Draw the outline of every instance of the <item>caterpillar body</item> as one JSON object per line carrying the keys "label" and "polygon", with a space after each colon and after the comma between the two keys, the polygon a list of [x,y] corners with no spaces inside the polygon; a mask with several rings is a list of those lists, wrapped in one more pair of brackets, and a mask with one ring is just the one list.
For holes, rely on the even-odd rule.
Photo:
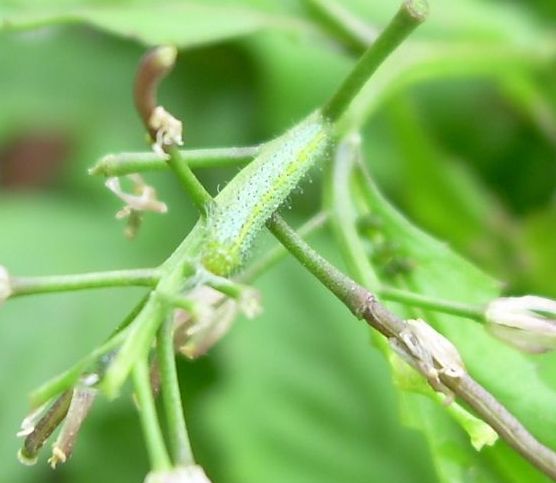
{"label": "caterpillar body", "polygon": [[333,136],[332,125],[317,111],[282,135],[265,146],[260,154],[235,177],[218,195],[214,201],[214,206],[206,221],[206,237],[201,254],[202,264],[210,271],[218,275],[229,275],[239,268],[254,238],[274,211],[284,202],[313,164],[326,153],[332,142]]}

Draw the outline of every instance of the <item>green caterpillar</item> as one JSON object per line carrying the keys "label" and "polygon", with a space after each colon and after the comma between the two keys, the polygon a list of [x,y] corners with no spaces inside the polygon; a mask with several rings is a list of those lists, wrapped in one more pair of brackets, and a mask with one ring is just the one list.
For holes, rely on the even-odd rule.
{"label": "green caterpillar", "polygon": [[206,222],[206,236],[201,255],[202,264],[210,271],[218,275],[229,275],[240,267],[247,252],[254,238],[274,211],[283,203],[312,165],[326,153],[332,143],[333,135],[332,125],[317,111],[278,138],[266,145],[261,153],[229,183],[215,199],[215,205]]}

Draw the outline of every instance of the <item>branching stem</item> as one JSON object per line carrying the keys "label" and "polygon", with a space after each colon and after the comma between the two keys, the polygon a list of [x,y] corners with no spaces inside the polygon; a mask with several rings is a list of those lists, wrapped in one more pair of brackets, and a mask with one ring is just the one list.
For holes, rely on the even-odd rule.
{"label": "branching stem", "polygon": [[350,180],[351,176],[351,167],[359,151],[361,141],[358,134],[352,134],[343,139],[337,147],[333,162],[329,165],[324,187],[324,202],[326,209],[330,214],[330,225],[340,246],[342,254],[349,269],[359,283],[373,290],[378,290],[380,283],[379,278],[369,260],[366,249],[356,228],[356,220],[358,215],[352,201]]}
{"label": "branching stem", "polygon": [[164,442],[162,434],[157,417],[154,400],[151,388],[148,365],[146,358],[142,357],[136,360],[132,372],[132,374],[138,406],[139,415],[150,460],[153,471],[162,471],[170,469],[171,463]]}
{"label": "branching stem", "polygon": [[381,286],[378,290],[378,294],[382,299],[431,310],[455,316],[467,318],[480,322],[484,322],[484,307],[479,305],[466,304],[428,296],[417,293],[390,287]]}
{"label": "branching stem", "polygon": [[157,357],[160,373],[161,384],[164,407],[166,416],[170,450],[174,464],[186,466],[194,464],[194,460],[185,421],[178,380],[175,358],[173,338],[173,319],[168,317],[158,331],[157,344]]}
{"label": "branching stem", "polygon": [[[116,176],[123,176],[128,174],[169,170],[167,156],[151,151],[145,152],[127,152],[116,154],[110,154],[102,158],[89,170],[89,174],[109,177]],[[192,169],[234,167],[244,165],[254,158],[259,153],[262,146],[254,146],[250,147],[239,147],[192,149],[179,150],[179,162],[187,165]]]}
{"label": "branching stem", "polygon": [[[280,244],[276,244],[258,260],[250,265],[235,278],[238,282],[248,283],[253,281],[284,258],[289,252]],[[329,217],[326,212],[319,212],[298,228],[297,233],[304,238],[308,238],[325,226]]]}
{"label": "branching stem", "polygon": [[212,197],[200,182],[187,163],[183,163],[180,152],[175,146],[168,148],[169,159],[166,161],[170,167],[174,172],[184,189],[191,197],[194,203],[202,215],[206,216],[212,202]]}

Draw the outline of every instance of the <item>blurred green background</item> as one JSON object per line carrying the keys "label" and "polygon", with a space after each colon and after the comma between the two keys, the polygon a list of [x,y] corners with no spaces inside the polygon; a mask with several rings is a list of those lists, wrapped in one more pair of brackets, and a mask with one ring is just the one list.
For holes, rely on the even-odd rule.
{"label": "blurred green background", "polygon": [[[170,208],[168,215],[148,215],[137,239],[130,243],[122,236],[122,224],[113,218],[120,203],[103,187],[103,180],[87,176],[87,169],[104,153],[145,149],[143,130],[132,105],[131,88],[135,67],[146,45],[173,41],[182,47],[176,70],[162,85],[162,103],[184,120],[186,147],[250,145],[272,138],[325,101],[354,61],[354,57],[333,40],[302,0],[168,1],[99,0],[86,2],[1,0],[0,9],[0,237],[0,263],[15,275],[43,275],[157,265],[179,242],[195,222],[195,210],[169,174],[148,175]],[[469,45],[470,56],[451,55],[450,61],[408,78],[394,89],[375,90],[376,104],[364,125],[364,146],[371,171],[386,194],[409,218],[505,283],[506,293],[535,293],[556,298],[556,56],[543,57],[555,42],[556,4],[551,0],[524,2],[455,0],[448,5],[431,0],[431,19],[414,41],[438,46]],[[196,456],[215,483],[429,482],[438,480],[428,447],[420,433],[402,426],[387,363],[371,345],[368,331],[291,259],[263,276],[257,284],[263,295],[265,313],[254,321],[239,320],[230,335],[207,356],[196,362],[179,361],[186,412]],[[139,288],[16,299],[0,308],[0,482],[140,482],[149,469],[136,414],[129,396],[110,403],[100,398],[81,433],[75,455],[55,473],[46,465],[46,454],[34,468],[21,467],[15,456],[20,443],[14,436],[25,413],[29,391],[94,348],[140,298]],[[300,224],[320,207],[320,170],[315,170],[301,192],[291,197],[289,219]],[[381,27],[396,8],[395,2],[351,0],[341,3],[368,24]],[[474,52],[480,53],[479,41],[517,53],[522,62],[475,61]],[[203,171],[199,176],[214,191],[235,173],[234,169]],[[340,265],[332,237],[326,231],[314,239],[315,245]],[[467,481],[524,481],[517,472],[510,480],[469,472]],[[543,356],[543,372],[553,378],[555,357]],[[262,254],[272,242],[263,236],[254,253]],[[393,77],[406,75],[392,66]]]}

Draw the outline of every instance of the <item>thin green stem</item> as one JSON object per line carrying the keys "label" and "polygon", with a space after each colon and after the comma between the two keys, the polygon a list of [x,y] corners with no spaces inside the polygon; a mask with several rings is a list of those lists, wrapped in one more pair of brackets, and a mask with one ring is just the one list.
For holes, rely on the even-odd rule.
{"label": "thin green stem", "polygon": [[362,56],[351,73],[344,81],[330,100],[323,108],[323,115],[331,121],[336,123],[373,74],[382,63],[416,27],[425,20],[428,10],[425,0],[406,0],[398,12],[389,24]]}
{"label": "thin green stem", "polygon": [[187,430],[181,398],[175,360],[173,336],[173,319],[169,317],[162,325],[158,332],[157,343],[157,357],[160,373],[161,385],[169,439],[170,450],[174,464],[186,466],[194,464],[194,460]]}
{"label": "thin green stem", "polygon": [[100,387],[109,398],[115,398],[137,360],[143,357],[147,357],[151,349],[152,343],[161,324],[164,320],[167,312],[166,308],[158,297],[154,296],[152,291],[149,299],[141,311],[129,326],[127,335],[121,346],[107,370],[99,385]]}
{"label": "thin green stem", "polygon": [[475,305],[460,303],[428,296],[417,293],[390,287],[381,286],[378,291],[379,294],[382,299],[427,309],[460,317],[467,318],[480,322],[484,322],[484,307]]}
{"label": "thin green stem", "polygon": [[138,406],[139,415],[150,460],[153,471],[162,471],[171,469],[171,462],[167,452],[157,417],[153,394],[151,388],[148,364],[145,357],[141,357],[136,360],[132,371],[132,375]]}
{"label": "thin green stem", "polygon": [[357,284],[338,270],[318,253],[309,247],[307,243],[289,226],[281,216],[275,213],[267,223],[267,227],[283,246],[300,261],[300,263],[312,273],[330,290],[353,311],[357,311],[361,302],[355,289]]}
{"label": "thin green stem", "polygon": [[203,186],[192,171],[188,164],[183,162],[179,150],[175,147],[170,147],[168,149],[169,159],[166,161],[177,177],[185,191],[190,195],[194,203],[202,215],[206,216],[213,199],[209,192]]}
{"label": "thin green stem", "polygon": [[352,201],[351,177],[353,165],[359,155],[360,149],[360,139],[358,135],[353,134],[346,137],[338,146],[333,162],[329,168],[324,186],[324,202],[327,210],[330,214],[330,223],[339,246],[349,271],[358,282],[370,289],[375,290],[380,286],[380,281],[369,260],[368,255],[357,230],[357,223],[358,215]]}
{"label": "thin green stem", "polygon": [[159,279],[160,275],[158,269],[131,269],[129,270],[123,270],[66,275],[37,277],[15,277],[10,280],[12,291],[11,297],[45,293],[75,291],[81,290],[112,287],[137,286],[145,286],[150,287],[155,286]]}
{"label": "thin green stem", "polygon": [[207,272],[206,280],[206,284],[212,288],[229,297],[233,299],[239,300],[245,292],[246,290],[250,290],[252,289],[248,286],[231,279],[224,277],[215,276]]}
{"label": "thin green stem", "polygon": [[[282,244],[276,244],[259,259],[250,265],[234,279],[240,282],[248,283],[254,280],[260,276],[270,268],[287,256],[288,252]],[[322,228],[326,223],[329,217],[325,212],[321,211],[315,215],[297,229],[297,233],[304,238],[308,238]]]}
{"label": "thin green stem", "polygon": [[52,397],[75,384],[87,369],[94,365],[97,360],[114,350],[124,341],[127,334],[127,331],[122,331],[84,357],[67,370],[51,379],[32,392],[30,399],[32,407],[37,407],[47,401]]}
{"label": "thin green stem", "polygon": [[194,316],[199,312],[199,307],[197,302],[189,298],[179,295],[164,293],[160,291],[156,291],[156,296],[162,301],[173,308],[178,308],[183,310],[189,313]]}
{"label": "thin green stem", "polygon": [[[89,170],[89,174],[109,177],[114,176],[121,176],[136,173],[168,170],[169,166],[165,155],[149,151],[147,152],[128,152],[107,155],[102,158]],[[247,163],[257,156],[262,146],[246,147],[212,148],[179,150],[179,162],[188,166],[192,169],[232,167],[241,166]]]}

